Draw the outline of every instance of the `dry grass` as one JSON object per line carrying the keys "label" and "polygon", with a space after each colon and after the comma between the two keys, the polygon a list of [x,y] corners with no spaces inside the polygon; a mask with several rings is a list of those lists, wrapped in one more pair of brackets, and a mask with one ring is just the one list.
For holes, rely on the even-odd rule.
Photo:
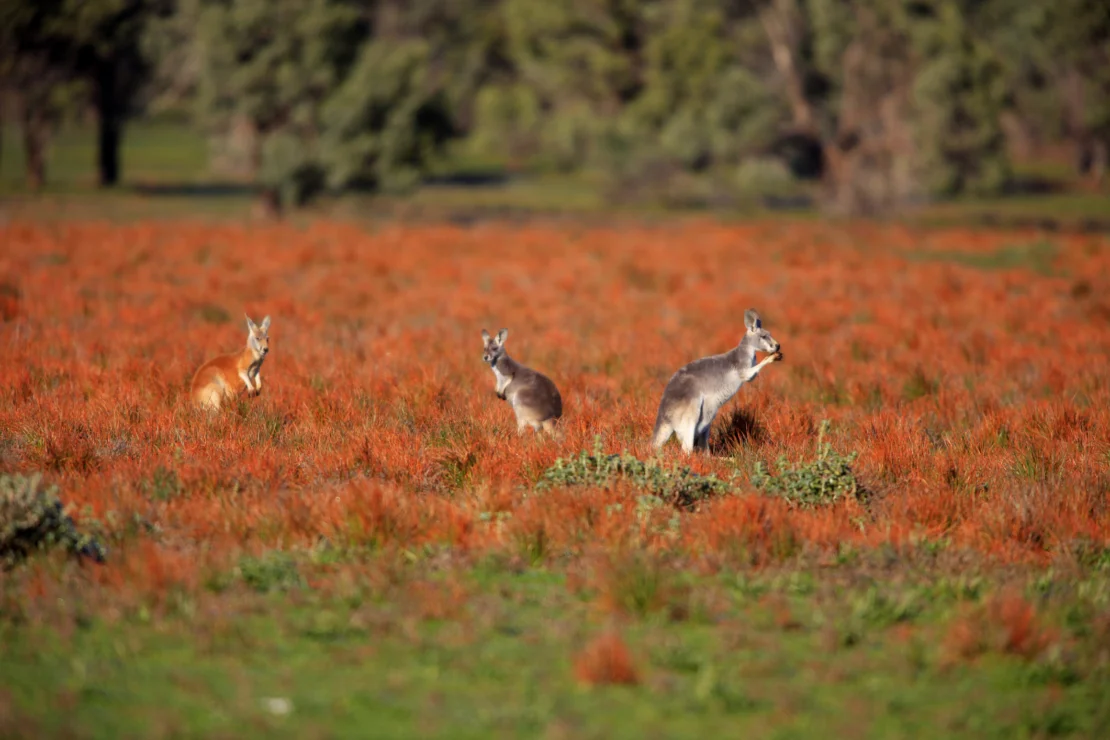
{"label": "dry grass", "polygon": [[[535,563],[601,549],[664,553],[707,568],[773,563],[802,550],[943,543],[1003,562],[1044,562],[1104,550],[1110,538],[1110,390],[1104,364],[1110,349],[1110,240],[1096,236],[1052,236],[1051,271],[1011,261],[953,260],[951,254],[986,255],[1041,240],[1041,235],[810,224],[733,226],[707,223],[613,229],[569,225],[384,227],[373,233],[343,223],[261,227],[188,223],[10,223],[0,227],[0,347],[0,471],[44,471],[82,522],[113,540],[113,564],[89,576],[121,595],[195,589],[246,554],[327,544],[357,551],[501,553]],[[627,485],[530,493],[547,466],[594,444],[646,458],[657,401],[669,373],[693,358],[730,349],[741,336],[743,310],[754,305],[787,354],[727,406],[713,434],[714,458],[692,457],[693,470],[732,481],[737,491],[686,512],[638,508],[638,491]],[[854,471],[875,495],[805,512],[756,492],[747,480],[753,464],[810,455],[820,420],[828,418],[835,449],[859,452]],[[480,360],[480,329],[509,328],[508,352],[556,380],[565,399],[564,439],[517,438],[510,408],[494,396],[492,375]],[[210,420],[187,406],[187,383],[201,361],[244,343],[243,313],[274,316],[262,395]],[[673,445],[663,453],[668,462],[686,462]],[[1016,625],[1025,617],[1007,612],[999,619]]]}

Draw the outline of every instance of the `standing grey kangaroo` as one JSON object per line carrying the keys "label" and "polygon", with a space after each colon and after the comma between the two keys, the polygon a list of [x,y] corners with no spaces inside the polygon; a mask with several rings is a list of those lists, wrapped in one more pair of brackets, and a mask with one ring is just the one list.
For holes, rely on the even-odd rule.
{"label": "standing grey kangaroo", "polygon": [[535,433],[541,430],[554,434],[556,422],[562,415],[562,402],[560,394],[554,383],[546,376],[515,361],[505,351],[504,345],[508,332],[507,328],[502,328],[494,338],[486,330],[482,330],[484,352],[483,359],[491,368],[496,379],[495,391],[498,398],[509,401],[515,413],[518,435],[529,425]]}
{"label": "standing grey kangaroo", "polygon": [[[779,343],[764,329],[758,312],[753,308],[745,312],[744,319],[747,332],[737,347],[728,352],[695,360],[679,369],[670,379],[663,392],[653,433],[653,448],[658,449],[675,433],[684,452],[688,453],[695,448],[707,450],[711,426],[721,407],[746,383],[754,379],[765,366],[783,359]],[[773,353],[757,364],[756,351]]]}

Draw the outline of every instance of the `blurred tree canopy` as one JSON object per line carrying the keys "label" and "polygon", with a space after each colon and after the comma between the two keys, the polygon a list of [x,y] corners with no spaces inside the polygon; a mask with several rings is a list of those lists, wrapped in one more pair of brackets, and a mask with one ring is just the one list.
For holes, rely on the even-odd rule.
{"label": "blurred tree canopy", "polygon": [[474,152],[494,157],[508,166],[600,171],[620,190],[710,172],[729,181],[792,175],[820,180],[826,208],[848,214],[884,212],[925,197],[998,193],[1012,181],[1009,153],[1016,138],[1073,143],[1081,169],[1103,175],[1110,141],[1110,3],[1100,0],[7,0],[0,4],[0,90],[6,92],[5,118],[21,126],[29,185],[42,185],[49,137],[67,112],[84,107],[95,112],[99,127],[98,168],[103,186],[118,181],[120,141],[127,118],[143,110],[188,109],[195,125],[238,152],[242,167],[274,209],[304,202],[320,191],[354,185],[399,192],[418,184],[450,139],[462,138]]}

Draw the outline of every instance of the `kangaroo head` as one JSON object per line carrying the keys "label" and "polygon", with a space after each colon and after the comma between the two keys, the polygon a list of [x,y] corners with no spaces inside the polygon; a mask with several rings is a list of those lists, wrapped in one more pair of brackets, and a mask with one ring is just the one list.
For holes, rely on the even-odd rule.
{"label": "kangaroo head", "polygon": [[754,309],[749,309],[745,312],[744,319],[747,332],[745,340],[753,349],[764,352],[775,352],[780,349],[780,345],[767,330],[763,329],[759,313]]}
{"label": "kangaroo head", "polygon": [[268,354],[269,348],[269,343],[268,330],[270,326],[271,318],[267,315],[262,321],[260,325],[254,323],[249,316],[245,316],[248,330],[248,346],[252,351],[257,359],[263,358]]}
{"label": "kangaroo head", "polygon": [[483,348],[483,361],[493,366],[504,353],[504,344],[507,337],[508,330],[504,328],[497,333],[496,337],[492,337],[485,329],[482,330]]}

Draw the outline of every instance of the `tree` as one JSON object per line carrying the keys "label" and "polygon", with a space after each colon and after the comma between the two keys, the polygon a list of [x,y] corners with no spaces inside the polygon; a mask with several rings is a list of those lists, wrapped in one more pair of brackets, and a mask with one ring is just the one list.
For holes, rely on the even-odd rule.
{"label": "tree", "polygon": [[[482,64],[482,52],[473,55],[465,43],[477,33],[457,3],[441,0],[358,2],[354,0],[198,0],[194,54],[197,60],[196,97],[198,118],[213,131],[226,131],[234,121],[247,121],[253,130],[252,171],[270,211],[301,203],[326,186],[336,188],[356,183],[383,189],[403,189],[418,181],[437,148],[456,131],[452,108],[465,105],[473,94]],[[475,0],[468,6],[480,10],[485,3]]]}
{"label": "tree", "polygon": [[897,0],[855,0],[843,3],[833,0],[811,0],[803,7],[795,0],[772,0],[761,7],[760,16],[784,93],[791,109],[793,134],[814,140],[822,153],[826,208],[846,215],[887,211],[914,194],[916,182],[911,161],[912,139],[909,129],[912,51],[905,17]]}
{"label": "tree", "polygon": [[963,12],[982,38],[988,41],[1000,65],[1007,92],[1007,113],[1024,137],[1034,142],[1069,140],[1078,147],[1080,168],[1089,167],[1098,178],[1100,168],[1104,169],[1110,135],[1110,5],[1098,0],[1062,0],[1051,2],[1027,2],[1023,0],[989,0],[982,2],[960,2]]}
{"label": "tree", "polygon": [[77,57],[62,0],[10,0],[0,4],[0,82],[15,93],[25,158],[26,180],[29,190],[38,191],[46,180],[46,156],[49,140],[74,98],[72,71]]}
{"label": "tree", "polygon": [[98,122],[97,166],[100,186],[109,188],[118,184],[120,176],[120,152],[125,123],[131,112],[131,103],[149,75],[149,66],[141,45],[144,29],[154,7],[150,0],[67,0],[64,11],[76,51],[76,74],[87,77]]}
{"label": "tree", "polygon": [[771,0],[761,5],[760,15],[785,95],[791,107],[793,131],[816,140],[824,159],[825,205],[832,211],[851,214],[887,212],[928,193],[993,192],[1005,185],[1009,170],[999,118],[1005,98],[1001,68],[990,49],[974,35],[956,1],[910,2],[906,0],[804,0]]}
{"label": "tree", "polygon": [[139,0],[9,0],[0,6],[0,68],[8,86],[17,90],[30,186],[38,189],[45,179],[45,151],[52,131],[66,110],[77,105],[81,97],[91,94],[98,117],[98,169],[102,186],[110,186],[118,183],[120,144],[129,103],[141,86],[146,68],[138,43],[150,3]]}
{"label": "tree", "polygon": [[1045,39],[1048,51],[1046,71],[1058,84],[1065,113],[1065,132],[1077,142],[1080,148],[1080,169],[1092,171],[1100,185],[1110,160],[1110,5],[1099,0],[1061,0],[1047,5],[1042,15],[1034,19],[1034,30]]}
{"label": "tree", "polygon": [[326,122],[320,158],[332,188],[358,182],[383,190],[403,191],[415,185],[422,175],[422,167],[451,133],[450,115],[439,90],[428,84],[431,51],[428,42],[415,38],[382,38],[372,40],[363,47],[351,73],[328,100],[324,110]]}
{"label": "tree", "polygon": [[494,83],[481,93],[476,124],[480,138],[490,142],[510,141],[523,156],[543,154],[550,164],[566,169],[580,165],[589,156],[605,129],[605,122],[617,116],[637,85],[634,60],[629,48],[637,40],[634,28],[639,12],[635,0],[604,0],[600,3],[577,0],[503,0],[500,10],[502,68]]}
{"label": "tree", "polygon": [[914,82],[915,118],[921,164],[929,191],[946,195],[962,193],[987,194],[999,192],[1008,182],[1011,174],[1001,117],[1009,96],[1000,56],[983,40],[977,38],[957,2],[941,2],[933,15],[920,20],[915,29],[922,60]]}
{"label": "tree", "polygon": [[331,188],[357,183],[385,190],[403,191],[417,184],[449,138],[458,136],[470,118],[478,88],[489,75],[498,34],[493,14],[498,6],[488,0],[397,0],[379,3],[368,18],[370,32],[332,96],[325,103],[320,157]]}
{"label": "tree", "polygon": [[740,54],[750,43],[754,19],[749,16],[731,17],[722,12],[720,3],[703,0],[682,0],[646,7],[643,17],[644,37],[640,53],[640,86],[622,118],[623,129],[645,149],[657,152],[685,168],[696,170],[724,164],[735,165],[742,157],[763,151],[772,141],[776,130],[787,114],[782,103]]}
{"label": "tree", "polygon": [[260,185],[264,205],[271,213],[301,201],[317,179],[314,175],[323,120],[322,111],[325,100],[336,89],[367,33],[368,27],[356,3],[341,0],[200,0],[194,40],[197,57],[196,110],[198,119],[206,128],[223,134],[237,118],[246,121],[252,129],[251,173]]}

